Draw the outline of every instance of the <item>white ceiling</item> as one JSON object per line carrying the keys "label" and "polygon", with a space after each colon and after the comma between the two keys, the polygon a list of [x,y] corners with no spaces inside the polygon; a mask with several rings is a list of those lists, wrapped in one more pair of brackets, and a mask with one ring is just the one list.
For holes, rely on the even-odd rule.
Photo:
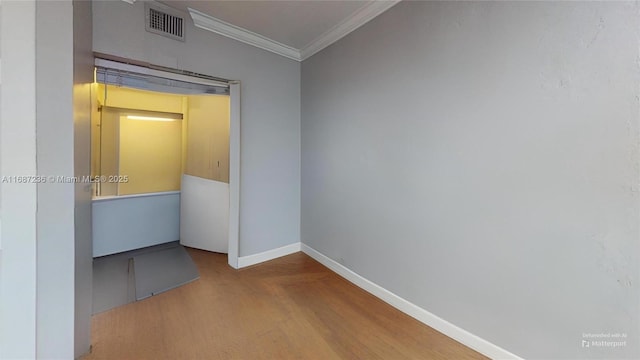
{"label": "white ceiling", "polygon": [[[398,0],[275,0],[264,0],[258,1],[236,0],[217,1],[209,0],[162,0],[164,4],[187,13],[192,9],[204,14],[195,25],[297,60],[302,60],[332,43],[368,21],[395,4]],[[223,23],[228,23],[239,29],[230,29]],[[267,39],[256,39],[256,35]]]}

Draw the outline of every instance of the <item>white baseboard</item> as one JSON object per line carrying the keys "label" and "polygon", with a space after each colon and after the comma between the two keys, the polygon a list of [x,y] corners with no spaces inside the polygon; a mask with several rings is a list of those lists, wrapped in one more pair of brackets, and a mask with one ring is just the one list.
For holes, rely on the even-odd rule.
{"label": "white baseboard", "polygon": [[410,316],[442,333],[447,336],[492,359],[521,359],[521,358],[451,323],[423,309],[359,275],[314,249],[305,244],[301,244],[301,251],[305,253],[344,278]]}
{"label": "white baseboard", "polygon": [[292,244],[260,253],[246,256],[238,257],[238,268],[242,268],[260,263],[274,259],[291,254],[301,251],[301,243],[297,242]]}

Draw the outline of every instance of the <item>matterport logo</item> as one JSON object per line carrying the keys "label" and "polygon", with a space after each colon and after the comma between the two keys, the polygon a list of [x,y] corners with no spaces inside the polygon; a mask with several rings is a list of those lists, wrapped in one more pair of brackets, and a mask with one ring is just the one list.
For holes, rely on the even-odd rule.
{"label": "matterport logo", "polygon": [[625,347],[627,344],[627,333],[583,333],[582,335],[581,346],[584,348],[616,348]]}

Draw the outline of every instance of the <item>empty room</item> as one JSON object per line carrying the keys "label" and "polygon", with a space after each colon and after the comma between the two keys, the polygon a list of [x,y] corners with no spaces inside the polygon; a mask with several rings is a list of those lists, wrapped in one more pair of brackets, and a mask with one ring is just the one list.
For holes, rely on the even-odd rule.
{"label": "empty room", "polygon": [[1,0],[0,13],[0,359],[640,359],[640,5],[634,1],[448,1],[294,0],[290,1],[120,0]]}

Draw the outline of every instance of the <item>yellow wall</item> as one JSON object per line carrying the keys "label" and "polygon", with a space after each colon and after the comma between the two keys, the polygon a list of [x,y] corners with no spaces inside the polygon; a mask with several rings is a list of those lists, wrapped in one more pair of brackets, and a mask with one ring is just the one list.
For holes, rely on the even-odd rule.
{"label": "yellow wall", "polygon": [[94,176],[98,175],[100,163],[99,162],[100,138],[99,140],[100,132],[100,117],[98,97],[97,95],[100,84],[94,83],[91,86],[91,107],[92,105],[91,121],[91,175]]}
{"label": "yellow wall", "polygon": [[192,95],[187,98],[189,107],[187,129],[187,149],[185,169],[185,173],[191,175],[229,183],[229,147],[230,105],[229,96],[217,95]]}
{"label": "yellow wall", "polygon": [[[100,196],[179,190],[182,173],[228,183],[229,175],[229,96],[215,95],[183,95],[158,93],[95,83],[92,88],[94,103],[92,123],[92,175],[127,175],[130,180],[126,183],[102,183]],[[128,113],[127,109],[166,113],[183,114],[183,121],[161,122],[130,120],[123,116]],[[143,154],[153,155],[144,158]],[[101,105],[103,111],[97,111]]]}
{"label": "yellow wall", "polygon": [[[96,98],[92,122],[92,174],[108,176],[127,175],[133,176],[128,183],[102,183],[100,195],[105,196],[175,190],[180,190],[180,177],[182,173],[182,155],[184,151],[182,144],[182,121],[175,122],[179,127],[179,148],[169,155],[168,160],[172,161],[174,155],[178,157],[179,168],[174,174],[168,175],[167,179],[160,179],[149,174],[164,172],[152,168],[156,160],[152,160],[147,164],[138,164],[141,160],[134,155],[130,159],[128,154],[140,150],[136,146],[142,147],[144,142],[148,142],[149,149],[156,146],[158,141],[176,141],[143,135],[145,124],[149,126],[154,122],[134,121],[133,125],[127,119],[124,129],[118,127],[118,122],[128,109],[181,114],[184,107],[183,102],[187,101],[186,96],[174,94],[166,94],[106,85],[106,94],[104,84],[94,84],[93,89]],[[157,127],[147,128],[150,133],[160,136],[166,135]],[[161,158],[166,155],[158,153],[148,159],[155,159]],[[121,136],[122,131],[129,141],[123,144]],[[97,111],[98,106],[103,106],[101,112]],[[127,132],[131,132],[132,136],[126,136]],[[136,144],[136,137],[140,143]],[[170,170],[166,168],[164,173]]]}
{"label": "yellow wall", "polygon": [[[101,132],[99,132],[98,137],[100,140],[97,155],[99,155],[97,161],[99,165],[99,170],[97,174],[109,177],[110,176],[118,175],[118,140],[119,132],[118,123],[120,115],[119,111],[105,108],[100,113],[100,126]],[[100,195],[105,196],[110,196],[117,195],[117,183],[113,182],[102,182],[98,185],[100,188]]]}
{"label": "yellow wall", "polygon": [[146,121],[129,119],[125,116],[120,116],[119,161],[119,171],[120,177],[127,176],[129,181],[119,183],[118,195],[121,195],[180,190],[182,155],[182,120],[164,121]]}

